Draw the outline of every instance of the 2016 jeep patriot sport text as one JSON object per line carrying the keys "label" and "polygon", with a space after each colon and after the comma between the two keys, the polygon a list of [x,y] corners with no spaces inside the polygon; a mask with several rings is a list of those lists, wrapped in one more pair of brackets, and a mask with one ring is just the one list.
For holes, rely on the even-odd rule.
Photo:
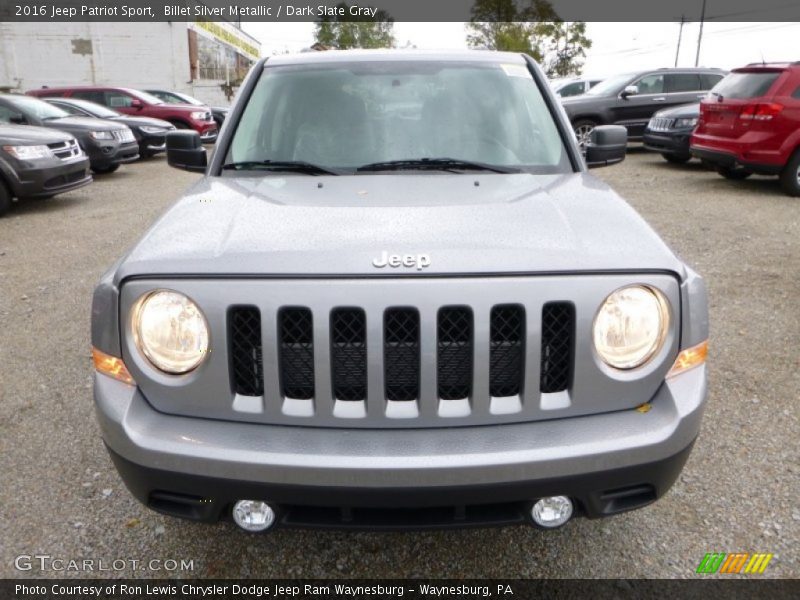
{"label": "2016 jeep patriot sport text", "polygon": [[159,512],[204,521],[230,518],[251,532],[278,526],[378,528],[444,527],[529,521],[545,528],[561,525],[575,515],[600,517],[647,505],[665,493],[676,479],[698,433],[706,395],[707,311],[705,285],[619,196],[585,170],[624,159],[626,131],[620,126],[597,126],[583,158],[568,122],[539,67],[526,56],[511,53],[321,52],[262,59],[247,76],[209,163],[196,131],[168,134],[169,163],[205,174],[102,279],[94,294],[92,321],[96,405],[103,436],[122,478],[136,498]]}

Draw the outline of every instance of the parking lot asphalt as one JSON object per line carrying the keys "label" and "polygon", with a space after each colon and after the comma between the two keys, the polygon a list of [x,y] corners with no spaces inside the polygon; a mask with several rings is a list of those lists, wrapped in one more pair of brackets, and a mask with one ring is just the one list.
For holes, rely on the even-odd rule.
{"label": "parking lot asphalt", "polygon": [[[602,520],[577,519],[558,531],[544,532],[527,527],[410,533],[357,533],[283,530],[267,535],[247,535],[231,524],[202,525],[164,517],[143,507],[126,491],[103,448],[92,407],[89,314],[92,289],[98,277],[197,176],[170,169],[162,157],[129,165],[85,188],[53,199],[22,203],[0,222],[0,567],[0,576],[399,577],[691,577],[706,552],[769,552],[775,555],[763,577],[800,577],[800,301],[800,201],[782,195],[776,179],[755,177],[743,182],[729,182],[693,163],[678,168],[651,154],[632,150],[624,164],[594,171],[628,199],[682,257],[707,278],[711,312],[710,397],[701,434],[680,480],[664,499],[645,509]],[[37,554],[65,560],[102,559],[108,572],[40,570],[38,561],[26,572],[15,569],[16,556]],[[174,571],[169,560],[191,561],[192,569]]]}

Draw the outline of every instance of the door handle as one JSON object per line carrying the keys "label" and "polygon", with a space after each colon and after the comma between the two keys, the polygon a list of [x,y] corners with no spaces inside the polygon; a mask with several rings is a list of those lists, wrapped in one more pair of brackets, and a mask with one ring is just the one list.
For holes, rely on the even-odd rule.
{"label": "door handle", "polygon": [[666,101],[666,97],[656,97],[652,99],[655,102],[662,102]]}

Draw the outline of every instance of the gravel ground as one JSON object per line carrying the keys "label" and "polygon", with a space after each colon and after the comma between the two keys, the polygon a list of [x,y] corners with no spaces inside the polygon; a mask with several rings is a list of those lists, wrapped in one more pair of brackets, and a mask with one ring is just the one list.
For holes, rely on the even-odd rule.
{"label": "gravel ground", "polygon": [[[162,157],[128,166],[88,187],[51,200],[26,202],[0,221],[0,562],[0,577],[57,574],[15,571],[13,558],[21,554],[44,554],[59,558],[192,560],[194,568],[183,576],[249,577],[689,577],[706,551],[775,552],[765,577],[800,577],[800,472],[798,410],[800,383],[800,282],[800,200],[783,197],[775,180],[757,177],[733,184],[693,164],[676,168],[655,155],[632,151],[624,164],[596,172],[623,194],[688,262],[707,278],[711,299],[711,394],[702,432],[679,482],[665,498],[648,508],[601,521],[576,520],[561,530],[547,533],[526,527],[448,532],[382,534],[284,531],[264,536],[247,536],[230,524],[207,526],[163,517],[140,506],[124,488],[103,448],[93,413],[88,323],[91,292],[97,278],[196,176],[169,169]],[[166,571],[122,571],[116,575],[165,576]]]}

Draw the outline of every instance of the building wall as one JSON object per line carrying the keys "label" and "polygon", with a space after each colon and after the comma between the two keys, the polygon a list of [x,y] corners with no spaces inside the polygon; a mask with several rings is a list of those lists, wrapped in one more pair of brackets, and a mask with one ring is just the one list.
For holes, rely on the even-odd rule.
{"label": "building wall", "polygon": [[188,26],[184,22],[127,23],[89,23],[85,22],[47,23],[0,23],[0,87],[16,91],[25,91],[43,86],[80,85],[115,85],[136,88],[164,88],[185,92],[211,104],[226,105],[228,101],[220,87],[221,81],[191,80]]}

